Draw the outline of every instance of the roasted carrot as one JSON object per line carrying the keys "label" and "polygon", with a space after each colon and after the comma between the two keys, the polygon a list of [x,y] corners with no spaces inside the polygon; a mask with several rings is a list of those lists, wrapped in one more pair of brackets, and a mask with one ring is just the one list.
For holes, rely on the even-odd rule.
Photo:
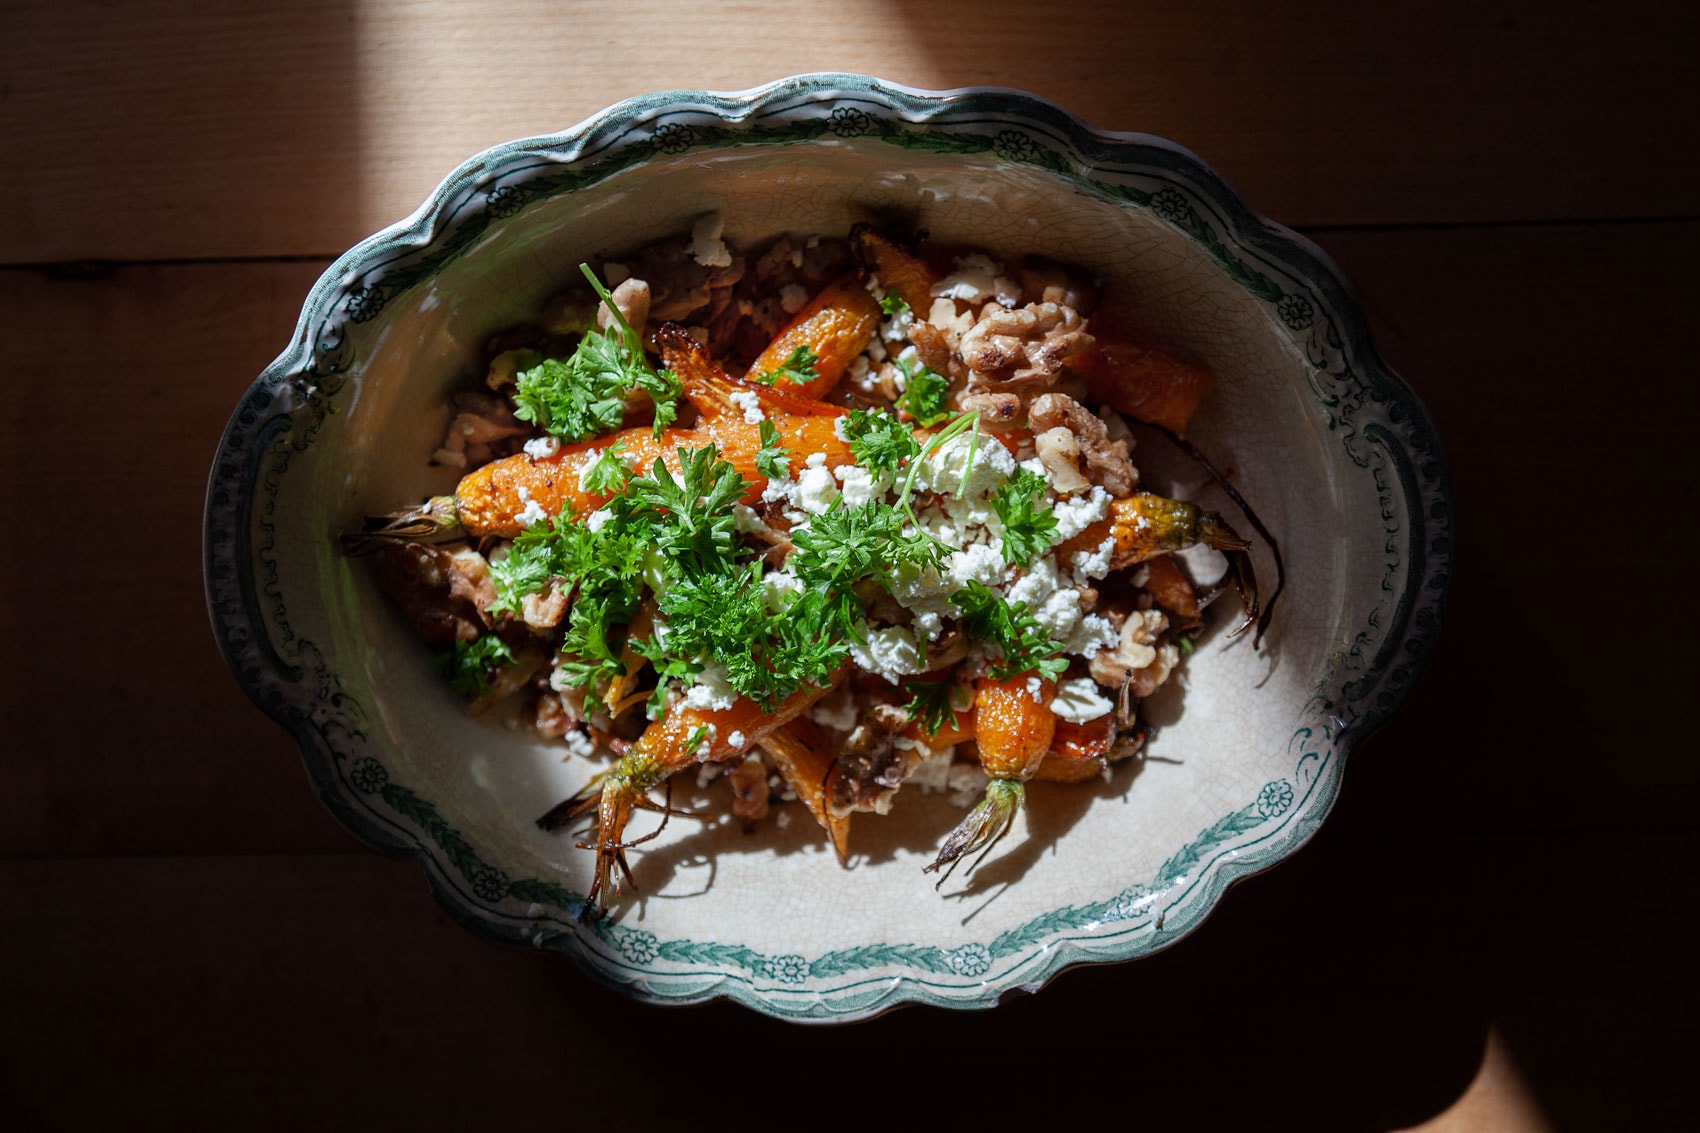
{"label": "roasted carrot", "polygon": [[743,415],[746,409],[733,398],[736,394],[753,395],[764,413],[796,416],[841,416],[848,411],[842,406],[832,405],[794,391],[803,387],[789,389],[735,377],[725,371],[709,357],[706,350],[684,328],[667,322],[656,330],[655,337],[665,366],[679,377],[684,395],[704,417],[714,418],[729,415]]}
{"label": "roasted carrot", "polygon": [[[608,437],[563,448],[551,456],[534,458],[524,452],[493,462],[463,478],[455,491],[454,508],[461,528],[469,534],[515,537],[527,526],[518,519],[530,501],[552,516],[567,508],[582,516],[604,504],[610,495],[587,490],[580,480],[585,471],[618,439],[638,470],[648,470],[661,458],[676,472],[677,448],[696,449],[713,442],[750,485],[743,499],[747,503],[758,501],[768,481],[755,464],[761,445],[758,425],[728,415],[703,422],[694,430],[669,429],[657,440],[648,428],[627,429]],[[853,462],[847,443],[837,436],[832,416],[774,417],[783,446],[799,454],[823,452],[830,467]]]}
{"label": "roasted carrot", "polygon": [[816,378],[796,384],[786,377],[777,378],[784,392],[803,398],[819,399],[836,386],[852,360],[864,350],[882,318],[880,308],[860,280],[851,276],[828,285],[806,304],[755,360],[745,378],[752,383],[769,384],[762,379],[783,367],[796,349],[807,348],[815,357]]}
{"label": "roasted carrot", "polygon": [[1136,419],[1164,426],[1178,434],[1183,434],[1214,378],[1208,369],[1137,340],[1095,319],[1090,327],[1098,343],[1095,349],[1069,361],[1084,379],[1088,397]]}
{"label": "roasted carrot", "polygon": [[925,319],[934,301],[930,290],[939,277],[926,262],[865,222],[852,227],[849,238],[853,250],[864,266],[879,279],[888,292],[895,292],[911,309],[917,318]]}

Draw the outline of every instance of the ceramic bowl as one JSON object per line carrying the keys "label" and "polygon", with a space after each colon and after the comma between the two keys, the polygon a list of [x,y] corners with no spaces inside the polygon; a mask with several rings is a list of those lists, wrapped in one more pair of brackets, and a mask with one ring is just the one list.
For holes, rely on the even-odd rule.
{"label": "ceramic bowl", "polygon": [[[1172,944],[1196,927],[1235,881],[1280,862],[1313,835],[1339,791],[1347,751],[1399,705],[1430,653],[1446,595],[1451,511],[1443,462],[1428,416],[1370,346],[1364,318],[1336,268],[1307,240],[1258,216],[1196,156],[1152,136],[1099,132],[1040,98],[1004,90],[918,91],[854,75],[812,75],[733,95],[677,91],[626,101],[564,133],[497,146],[457,168],[417,213],[344,254],[312,288],[293,340],[240,401],[214,461],[206,509],[205,586],[217,637],[244,689],[298,738],[313,786],[340,823],[371,847],[418,860],[446,910],[492,940],[564,952],[593,976],[648,1000],[683,1003],[725,996],[781,1018],[857,1019],[905,1002],[985,1008],[1074,964],[1134,959]],[[806,815],[747,837],[704,796],[705,822],[677,821],[633,858],[638,889],[607,918],[580,918],[591,856],[531,821],[589,776],[531,733],[469,718],[431,669],[427,652],[377,592],[364,564],[339,556],[336,537],[372,514],[451,489],[455,474],[426,465],[447,421],[446,395],[471,372],[486,334],[531,317],[581,262],[684,230],[711,209],[744,247],[779,232],[842,233],[865,215],[900,213],[942,241],[1056,258],[1090,270],[1150,334],[1206,360],[1217,376],[1191,437],[1233,474],[1282,543],[1290,584],[1263,647],[1217,632],[1198,647],[1163,704],[1150,758],[1089,787],[1036,784],[1016,833],[979,870],[936,889],[921,869],[962,811],[942,796],[901,796],[891,816],[857,820],[852,868],[841,868]]]}

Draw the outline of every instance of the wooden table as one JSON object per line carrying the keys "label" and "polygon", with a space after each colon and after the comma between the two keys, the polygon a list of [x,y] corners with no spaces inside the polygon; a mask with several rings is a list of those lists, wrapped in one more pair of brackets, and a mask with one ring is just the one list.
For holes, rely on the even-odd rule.
{"label": "wooden table", "polygon": [[[1144,1128],[1509,1129],[1676,1126],[1696,1053],[1693,957],[1696,771],[1684,637],[1694,588],[1693,316],[1700,246],[1695,19],[1678,3],[1451,2],[1394,11],[1352,2],[1031,5],[753,0],[725,5],[317,0],[260,11],[197,0],[124,5],[64,0],[0,9],[0,334],[4,524],[18,543],[0,558],[6,742],[0,773],[5,1102],[31,1126],[167,1115],[192,1123],[659,1126],[724,1116],[843,1128],[888,1119],[899,1096],[920,1128],[1001,1112],[1012,1129],[1090,1120]],[[287,341],[307,288],[337,252],[413,209],[456,162],[493,142],[561,128],[621,97],[670,86],[735,89],[806,70],[860,70],[920,87],[1007,84],[1050,96],[1098,125],[1170,136],[1214,163],[1257,207],[1320,241],[1361,289],[1384,352],[1431,408],[1451,457],[1460,524],[1453,608],[1438,656],[1405,711],[1355,755],[1336,814],[1296,860],[1237,889],[1193,939],[1141,963],[1070,973],[1040,996],[972,1017],[914,1008],[850,1029],[800,1030],[724,1004],[667,1013],[599,991],[557,958],[487,947],[446,921],[415,868],[360,849],[310,795],[291,742],[239,692],[211,641],[200,592],[200,515],[207,468],[222,425],[244,388]]]}

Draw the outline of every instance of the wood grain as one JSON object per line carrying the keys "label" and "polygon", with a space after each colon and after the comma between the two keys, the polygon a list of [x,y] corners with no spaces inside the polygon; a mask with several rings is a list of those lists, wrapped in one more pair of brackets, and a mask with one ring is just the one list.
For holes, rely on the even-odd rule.
{"label": "wood grain", "polygon": [[1398,18],[1354,2],[1233,4],[1228,0],[1131,6],[1114,0],[1079,0],[1035,18],[1029,5],[1006,0],[918,5],[885,0],[801,8],[781,0],[748,0],[686,15],[665,0],[444,5],[415,0],[317,0],[277,7],[176,0],[121,5],[71,0],[8,8],[0,40],[1,192],[10,207],[0,235],[0,263],[335,253],[414,210],[441,178],[468,156],[499,141],[562,129],[623,97],[674,88],[737,90],[808,70],[860,71],[919,87],[995,84],[1036,91],[1103,128],[1157,133],[1189,146],[1219,168],[1260,209],[1293,225],[1691,216],[1700,193],[1700,164],[1680,138],[1700,101],[1690,71],[1694,10],[1640,0],[1608,6],[1460,0],[1402,7]]}

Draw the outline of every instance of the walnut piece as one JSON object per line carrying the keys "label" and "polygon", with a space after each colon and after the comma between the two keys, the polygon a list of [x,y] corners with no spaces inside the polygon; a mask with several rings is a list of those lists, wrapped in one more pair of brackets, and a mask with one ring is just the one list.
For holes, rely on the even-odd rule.
{"label": "walnut piece", "polygon": [[977,322],[962,336],[959,353],[976,378],[1000,382],[1035,382],[1047,387],[1056,380],[1066,359],[1090,351],[1096,343],[1076,309],[1046,301],[1011,310],[991,302],[984,307]]}
{"label": "walnut piece", "polygon": [[1160,637],[1169,624],[1161,610],[1147,609],[1130,612],[1123,621],[1117,648],[1100,650],[1089,662],[1089,673],[1101,685],[1139,700],[1148,696],[1165,681],[1178,660],[1178,650],[1174,645],[1160,642]]}
{"label": "walnut piece", "polygon": [[[1077,401],[1063,394],[1047,393],[1035,399],[1030,406],[1030,422],[1035,434],[1047,434],[1060,429],[1072,434],[1077,452],[1071,455],[1058,437],[1051,437],[1051,457],[1045,457],[1046,469],[1055,473],[1053,462],[1060,465],[1074,458],[1076,473],[1104,487],[1114,497],[1125,497],[1138,486],[1138,474],[1132,464],[1126,439],[1111,440],[1107,425]],[[1044,458],[1044,450],[1036,438],[1036,446]]]}

